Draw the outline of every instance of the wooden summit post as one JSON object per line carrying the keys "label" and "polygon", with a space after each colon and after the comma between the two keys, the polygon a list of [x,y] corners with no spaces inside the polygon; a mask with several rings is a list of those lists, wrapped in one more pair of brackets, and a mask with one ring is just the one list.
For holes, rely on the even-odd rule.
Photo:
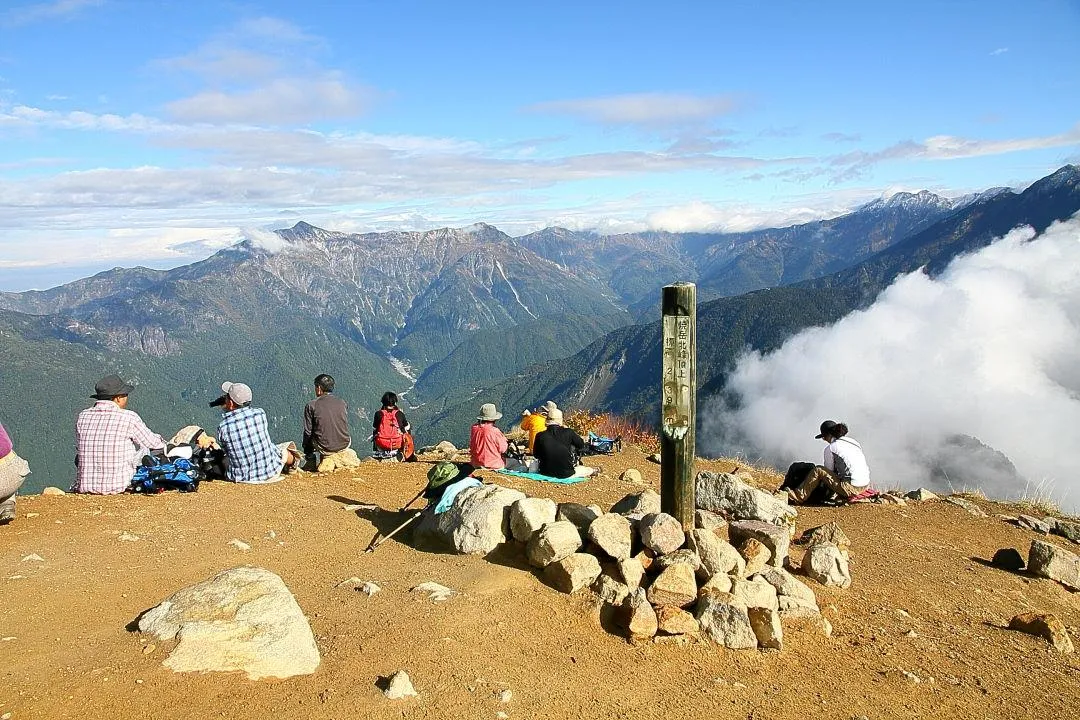
{"label": "wooden summit post", "polygon": [[693,283],[679,282],[662,289],[662,385],[661,464],[661,510],[677,518],[688,533],[695,527],[695,481],[693,467],[695,452],[696,380],[696,287]]}

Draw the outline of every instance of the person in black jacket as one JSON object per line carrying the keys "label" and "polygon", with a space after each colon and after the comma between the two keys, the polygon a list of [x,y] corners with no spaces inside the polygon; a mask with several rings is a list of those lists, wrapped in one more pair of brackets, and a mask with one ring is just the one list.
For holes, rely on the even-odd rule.
{"label": "person in black jacket", "polygon": [[597,469],[576,465],[578,454],[586,448],[584,440],[574,431],[563,426],[563,416],[560,409],[549,410],[547,421],[547,428],[536,436],[534,447],[534,455],[538,462],[538,473],[554,478],[587,477],[595,473]]}

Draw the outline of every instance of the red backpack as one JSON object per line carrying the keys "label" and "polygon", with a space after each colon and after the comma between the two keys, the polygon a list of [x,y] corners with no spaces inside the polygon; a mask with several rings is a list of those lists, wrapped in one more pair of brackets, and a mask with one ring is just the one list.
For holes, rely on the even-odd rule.
{"label": "red backpack", "polygon": [[374,434],[374,444],[377,449],[386,450],[397,450],[402,448],[403,442],[403,430],[398,424],[397,418],[398,412],[396,408],[384,409],[380,410],[378,426]]}

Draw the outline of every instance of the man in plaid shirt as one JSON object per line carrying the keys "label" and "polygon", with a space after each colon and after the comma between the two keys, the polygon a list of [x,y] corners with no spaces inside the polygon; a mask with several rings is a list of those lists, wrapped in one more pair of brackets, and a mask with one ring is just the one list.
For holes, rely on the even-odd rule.
{"label": "man in plaid shirt", "polygon": [[274,482],[282,479],[280,474],[285,467],[294,467],[297,458],[287,449],[289,444],[275,445],[269,434],[265,410],[251,407],[252,391],[246,384],[227,382],[222,385],[223,395],[211,403],[211,406],[223,406],[224,414],[217,431],[217,439],[225,450],[228,460],[227,479],[233,482],[259,484]]}
{"label": "man in plaid shirt", "polygon": [[102,378],[95,387],[95,405],[79,413],[76,424],[77,452],[76,456],[77,476],[72,491],[81,493],[102,494],[119,494],[127,489],[142,458],[149,451],[163,449],[166,443],[161,436],[152,432],[135,412],[127,409],[128,395],[134,388],[114,374]]}

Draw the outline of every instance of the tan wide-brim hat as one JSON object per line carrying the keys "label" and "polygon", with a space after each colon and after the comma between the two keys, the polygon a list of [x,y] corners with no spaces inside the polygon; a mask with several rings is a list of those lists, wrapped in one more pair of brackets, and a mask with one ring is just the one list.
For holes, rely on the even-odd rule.
{"label": "tan wide-brim hat", "polygon": [[477,418],[477,420],[484,421],[493,421],[502,418],[502,413],[498,412],[494,403],[484,403],[480,409],[480,414]]}

